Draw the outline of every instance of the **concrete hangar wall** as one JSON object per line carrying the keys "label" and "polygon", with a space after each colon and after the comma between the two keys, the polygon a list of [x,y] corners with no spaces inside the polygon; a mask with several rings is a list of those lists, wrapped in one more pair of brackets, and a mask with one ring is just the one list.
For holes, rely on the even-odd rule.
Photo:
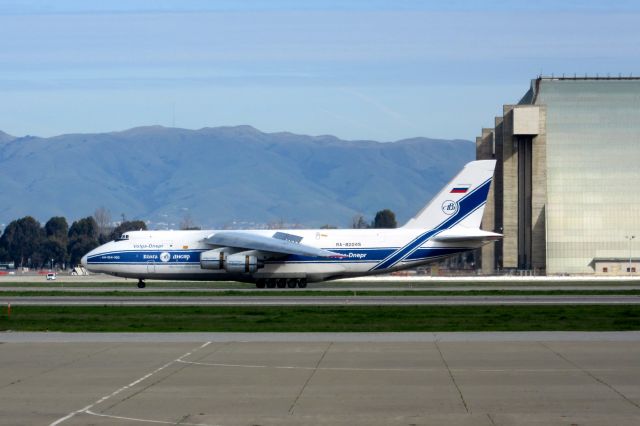
{"label": "concrete hangar wall", "polygon": [[481,254],[482,271],[488,274],[501,270],[523,270],[552,275],[569,274],[640,275],[640,78],[543,78],[533,80],[530,88],[517,105],[503,105],[503,116],[495,118],[494,127],[482,129],[482,135],[476,139],[477,159],[498,159],[495,178],[483,221],[483,229],[504,233],[503,241],[483,247]]}

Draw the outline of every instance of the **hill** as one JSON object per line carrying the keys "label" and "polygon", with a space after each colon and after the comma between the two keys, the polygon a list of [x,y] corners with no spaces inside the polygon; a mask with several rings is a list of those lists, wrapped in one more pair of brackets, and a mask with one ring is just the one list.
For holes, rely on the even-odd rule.
{"label": "hill", "polygon": [[277,221],[314,226],[326,224],[348,226],[353,216],[360,212],[370,219],[377,210],[389,208],[396,212],[399,222],[407,220],[449,180],[464,163],[473,159],[475,146],[468,141],[416,138],[387,143],[371,141],[345,141],[332,136],[308,136],[289,133],[263,133],[249,126],[207,128],[192,130],[151,126],[117,132],[94,134],[70,134],[47,138],[29,136],[15,138],[0,132],[0,224],[29,214],[43,221],[54,215],[62,215],[71,220],[90,215],[101,205],[109,209],[115,221],[123,214],[129,219],[137,218],[151,221],[150,228],[177,227],[186,215],[200,226],[249,226]]}

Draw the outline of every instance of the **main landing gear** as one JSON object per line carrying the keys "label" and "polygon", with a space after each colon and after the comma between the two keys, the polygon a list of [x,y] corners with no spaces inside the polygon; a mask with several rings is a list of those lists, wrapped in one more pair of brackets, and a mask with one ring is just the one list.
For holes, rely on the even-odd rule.
{"label": "main landing gear", "polygon": [[307,280],[303,278],[271,278],[269,279],[258,279],[256,283],[256,287],[261,289],[266,287],[267,288],[306,288],[307,286]]}
{"label": "main landing gear", "polygon": [[141,279],[139,279],[137,285],[137,287],[141,289],[146,287],[146,283]]}

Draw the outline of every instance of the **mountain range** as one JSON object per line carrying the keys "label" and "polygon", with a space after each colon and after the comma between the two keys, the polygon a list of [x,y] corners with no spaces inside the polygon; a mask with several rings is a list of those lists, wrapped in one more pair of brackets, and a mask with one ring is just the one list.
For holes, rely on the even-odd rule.
{"label": "mountain range", "polygon": [[331,225],[341,227],[349,226],[354,215],[361,214],[370,219],[376,211],[388,208],[394,211],[400,224],[411,217],[467,162],[474,158],[475,148],[471,141],[430,139],[421,137],[390,142],[340,140],[333,136],[308,136],[284,132],[264,133],[250,126],[218,127],[195,130],[149,126],[116,132],[87,134],[68,134],[46,138],[30,136],[14,137],[0,131],[0,224],[30,214],[43,222],[57,214],[71,220],[90,215],[99,207],[108,208],[114,221],[124,218],[147,220],[151,229],[177,228],[186,221],[204,227],[259,227],[275,222],[308,226]]}

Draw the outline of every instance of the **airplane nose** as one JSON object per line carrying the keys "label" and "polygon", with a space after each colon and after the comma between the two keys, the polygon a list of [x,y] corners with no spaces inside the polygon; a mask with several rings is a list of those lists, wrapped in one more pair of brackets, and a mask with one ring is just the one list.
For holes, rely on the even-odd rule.
{"label": "airplane nose", "polygon": [[87,255],[84,255],[81,259],[81,265],[86,268],[87,266]]}

